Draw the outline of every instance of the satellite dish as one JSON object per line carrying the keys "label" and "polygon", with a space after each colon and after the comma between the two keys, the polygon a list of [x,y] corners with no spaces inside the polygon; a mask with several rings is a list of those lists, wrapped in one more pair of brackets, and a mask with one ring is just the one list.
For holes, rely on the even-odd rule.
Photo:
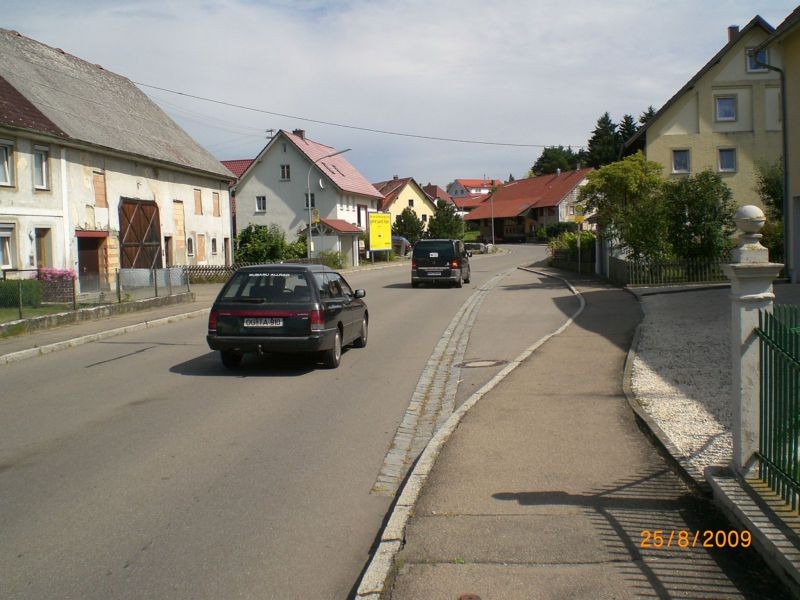
{"label": "satellite dish", "polygon": [[324,189],[325,185],[324,184],[324,180],[325,179],[321,178],[319,180],[319,185],[320,189]]}

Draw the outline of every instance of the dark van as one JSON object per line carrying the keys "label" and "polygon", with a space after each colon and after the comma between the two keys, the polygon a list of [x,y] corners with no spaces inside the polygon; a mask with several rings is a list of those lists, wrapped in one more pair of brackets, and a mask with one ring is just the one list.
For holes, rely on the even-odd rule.
{"label": "dark van", "polygon": [[460,288],[463,283],[469,283],[471,276],[469,258],[472,254],[466,250],[461,240],[445,239],[428,239],[418,241],[414,246],[412,256],[411,284],[415,289],[421,283],[436,283],[441,282],[450,283]]}

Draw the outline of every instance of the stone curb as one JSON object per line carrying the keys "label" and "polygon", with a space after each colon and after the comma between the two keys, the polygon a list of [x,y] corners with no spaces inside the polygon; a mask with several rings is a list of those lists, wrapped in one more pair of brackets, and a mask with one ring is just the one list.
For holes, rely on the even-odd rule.
{"label": "stone curb", "polygon": [[551,338],[565,331],[583,311],[586,304],[582,295],[565,279],[556,275],[528,268],[519,269],[561,280],[580,301],[580,306],[572,316],[555,331],[541,338],[525,350],[487,383],[465,401],[448,419],[430,440],[407,478],[389,519],[381,534],[380,542],[372,558],[359,583],[355,599],[360,600],[377,600],[382,597],[391,578],[394,567],[395,558],[404,543],[405,528],[424,484],[431,472],[438,456],[447,441],[457,428],[462,418],[482,397],[486,395],[535,351]]}
{"label": "stone curb", "polygon": [[203,315],[208,313],[209,308],[198,310],[153,320],[119,328],[108,330],[34,348],[15,352],[0,356],[0,365],[12,363],[89,343],[100,340],[128,333]]}
{"label": "stone curb", "polygon": [[631,345],[627,354],[623,374],[623,390],[630,407],[643,424],[649,431],[650,435],[663,449],[673,461],[684,479],[689,481],[697,489],[705,494],[710,494],[712,490],[702,471],[691,463],[688,455],[682,452],[644,408],[636,397],[632,389],[632,378],[633,364],[637,354],[643,323],[639,323],[635,330]]}

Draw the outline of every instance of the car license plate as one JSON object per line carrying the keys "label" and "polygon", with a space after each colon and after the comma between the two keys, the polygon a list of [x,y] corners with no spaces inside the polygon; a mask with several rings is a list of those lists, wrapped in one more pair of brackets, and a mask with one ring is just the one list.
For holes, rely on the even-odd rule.
{"label": "car license plate", "polygon": [[283,326],[283,318],[244,318],[244,327],[279,327]]}
{"label": "car license plate", "polygon": [[430,271],[426,274],[429,276],[441,276],[441,272],[439,271]]}

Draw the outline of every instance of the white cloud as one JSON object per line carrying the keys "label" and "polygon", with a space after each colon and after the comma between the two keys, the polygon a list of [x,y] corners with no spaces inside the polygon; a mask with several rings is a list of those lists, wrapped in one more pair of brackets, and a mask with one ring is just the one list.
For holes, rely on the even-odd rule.
{"label": "white cloud", "polygon": [[[232,0],[132,0],[123,5],[102,2],[36,3],[13,0],[5,10],[3,25],[140,82],[275,112],[352,125],[431,136],[531,144],[585,145],[599,115],[608,110],[616,121],[628,112],[636,117],[651,104],[658,108],[726,43],[728,24],[744,25],[758,13],[775,27],[795,7],[772,2],[663,0],[594,2],[439,0],[258,1]],[[338,148],[354,148],[348,158],[372,181],[398,174],[444,185],[455,177],[521,177],[538,156],[541,149],[452,144],[367,133],[219,106],[144,88],[197,139],[221,159],[251,157],[264,145],[266,128],[305,128],[311,138]]]}

